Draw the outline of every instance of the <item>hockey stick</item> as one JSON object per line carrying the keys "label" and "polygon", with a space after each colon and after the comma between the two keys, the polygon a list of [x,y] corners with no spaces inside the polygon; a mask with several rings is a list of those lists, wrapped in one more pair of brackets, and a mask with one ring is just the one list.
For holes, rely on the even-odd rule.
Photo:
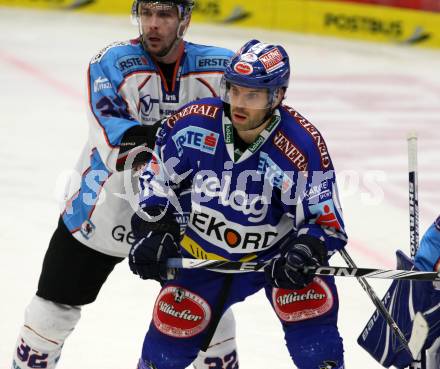
{"label": "hockey stick", "polygon": [[410,255],[413,260],[419,247],[419,223],[418,200],[417,155],[417,136],[415,132],[408,135],[408,164],[409,196],[409,208],[410,230]]}
{"label": "hockey stick", "polygon": [[[410,347],[408,341],[403,333],[399,327],[382,302],[372,288],[370,284],[366,281],[364,277],[359,277],[357,279],[365,291],[369,296],[378,311],[386,321],[391,330],[393,331],[396,337],[405,349],[405,350],[411,354],[412,358],[418,357],[419,352],[413,352]],[[356,267],[356,264],[345,249],[341,249],[340,252],[341,255],[347,264],[351,267]]]}
{"label": "hockey stick", "polygon": [[[326,276],[367,278],[408,280],[425,281],[440,281],[439,273],[435,272],[405,271],[407,270],[387,270],[367,268],[328,266],[304,267],[304,272],[311,272],[315,275]],[[262,272],[269,262],[245,262],[233,261],[211,260],[184,258],[172,258],[167,261],[168,268],[193,269],[204,269],[221,272]],[[352,261],[347,254],[346,256]]]}
{"label": "hockey stick", "polygon": [[[408,134],[407,140],[408,150],[408,162],[409,206],[409,216],[410,224],[409,222],[410,238],[410,255],[413,261],[419,246],[419,223],[418,200],[418,184],[417,161],[417,136],[416,132]],[[426,369],[426,351],[422,349],[420,357],[415,357],[416,360],[411,363],[409,367],[411,369]],[[416,323],[414,319],[413,326],[413,331],[416,326]],[[428,332],[424,331],[425,336],[424,343]],[[411,336],[416,335],[414,332]]]}
{"label": "hockey stick", "polygon": [[[339,267],[317,267],[309,268],[317,275],[356,277],[361,285],[367,293],[378,310],[384,318],[403,346],[414,358],[418,356],[419,352],[412,351],[405,336],[398,326],[374,291],[362,275],[374,278],[383,278],[392,279],[402,277],[407,279],[409,273],[415,273],[407,271],[386,271],[374,269],[356,268],[355,264],[347,252],[343,248],[340,252],[344,259],[351,268]],[[198,269],[206,269],[214,271],[243,272],[262,272],[268,262],[247,262],[227,261],[181,258],[172,258],[167,260],[167,266],[171,268]],[[430,276],[438,279],[437,272]],[[417,345],[412,345],[412,349],[417,349]],[[405,276],[399,274],[404,272]],[[420,274],[421,272],[414,272]]]}
{"label": "hockey stick", "polygon": [[212,311],[212,316],[210,321],[206,329],[207,332],[200,348],[201,351],[206,352],[210,346],[210,344],[217,329],[219,323],[222,317],[223,310],[224,308],[231,289],[233,280],[232,275],[226,275],[221,288],[220,293]]}

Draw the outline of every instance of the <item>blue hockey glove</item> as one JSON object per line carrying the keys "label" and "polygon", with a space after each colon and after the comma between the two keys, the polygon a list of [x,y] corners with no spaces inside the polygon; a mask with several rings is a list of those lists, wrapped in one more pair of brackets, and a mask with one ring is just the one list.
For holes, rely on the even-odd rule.
{"label": "blue hockey glove", "polygon": [[173,279],[173,273],[175,276],[175,271],[171,271],[171,275],[166,265],[167,258],[180,257],[177,244],[176,243],[173,236],[169,233],[158,233],[150,232],[146,237],[142,238],[132,246],[129,255],[129,265],[132,272],[143,279],[153,279],[161,282],[169,279]]}
{"label": "blue hockey glove", "polygon": [[272,286],[280,288],[297,290],[305,287],[312,282],[314,275],[309,271],[305,270],[305,267],[321,265],[325,261],[326,252],[325,243],[316,238],[306,235],[302,235],[297,238],[289,245],[282,250],[280,257],[272,259],[272,260],[265,269],[266,278]]}

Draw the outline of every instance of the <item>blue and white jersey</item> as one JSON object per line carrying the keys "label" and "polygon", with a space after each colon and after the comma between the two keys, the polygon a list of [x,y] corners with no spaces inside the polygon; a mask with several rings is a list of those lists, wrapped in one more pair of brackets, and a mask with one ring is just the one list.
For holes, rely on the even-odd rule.
{"label": "blue and white jersey", "polygon": [[415,265],[419,270],[434,271],[440,272],[440,215],[436,220],[428,229],[425,233],[422,239],[418,250],[415,257]]}
{"label": "blue and white jersey", "polygon": [[181,47],[179,57],[175,66],[173,82],[169,86],[156,63],[137,40],[111,44],[91,59],[88,72],[88,103],[89,137],[76,166],[76,175],[72,179],[65,195],[65,208],[62,214],[63,220],[74,237],[87,246],[107,254],[118,256],[126,256],[133,241],[130,223],[131,217],[137,206],[137,200],[129,201],[137,190],[132,171],[116,172],[117,161],[125,159],[119,155],[119,146],[125,132],[130,128],[137,125],[151,125],[168,115],[173,114],[183,105],[191,101],[218,94],[224,67],[233,53],[226,49],[183,42]]}
{"label": "blue and white jersey", "polygon": [[274,247],[281,238],[291,233],[312,235],[325,241],[329,254],[345,246],[347,240],[337,190],[333,165],[324,139],[314,126],[292,108],[283,106],[276,110],[273,118],[266,128],[239,157],[234,151],[234,135],[232,123],[223,111],[223,104],[220,98],[206,98],[186,106],[167,119],[159,133],[155,151],[157,157],[151,161],[140,178],[140,207],[145,208],[157,205],[179,209],[179,191],[191,188],[191,210],[189,222],[181,244],[185,255],[200,258],[238,260],[266,259],[273,256],[278,250]]}

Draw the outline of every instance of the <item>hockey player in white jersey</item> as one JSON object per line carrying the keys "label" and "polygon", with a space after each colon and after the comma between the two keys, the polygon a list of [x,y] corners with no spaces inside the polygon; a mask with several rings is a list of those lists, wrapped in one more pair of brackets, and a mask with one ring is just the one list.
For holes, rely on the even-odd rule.
{"label": "hockey player in white jersey", "polygon": [[[190,0],[165,0],[153,1],[138,0],[133,3],[132,14],[139,24],[140,37],[133,40],[111,44],[102,50],[91,60],[88,72],[88,99],[89,137],[76,166],[77,178],[73,177],[65,195],[65,206],[45,256],[36,294],[26,309],[24,324],[21,329],[13,356],[12,369],[39,368],[55,369],[65,341],[80,319],[81,306],[95,301],[100,289],[115,265],[126,257],[133,239],[130,222],[134,209],[123,195],[131,192],[124,184],[124,178],[133,176],[132,167],[125,166],[128,151],[134,147],[146,145],[152,149],[160,119],[174,112],[182,105],[199,98],[216,96],[225,65],[233,53],[227,49],[193,44],[182,40],[189,23],[194,2]],[[211,342],[213,347],[198,357],[196,368],[208,368],[211,357],[222,357],[235,351],[235,322],[230,312],[221,323]],[[133,167],[141,165],[146,161],[146,157],[135,157]]]}

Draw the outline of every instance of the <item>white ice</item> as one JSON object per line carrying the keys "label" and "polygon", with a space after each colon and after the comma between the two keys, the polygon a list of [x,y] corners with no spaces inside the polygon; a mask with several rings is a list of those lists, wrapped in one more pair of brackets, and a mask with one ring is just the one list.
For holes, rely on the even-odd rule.
{"label": "white ice", "polygon": [[[293,60],[292,81],[287,101],[316,125],[325,137],[338,172],[345,218],[350,239],[348,250],[360,266],[393,268],[395,249],[409,250],[409,234],[406,133],[416,129],[419,137],[419,179],[420,229],[422,233],[439,213],[440,89],[440,52],[395,45],[373,44],[259,30],[227,29],[220,26],[193,25],[187,37],[190,41],[218,45],[236,49],[252,37],[285,45]],[[113,41],[133,38],[138,33],[127,17],[111,18],[70,13],[15,10],[0,7],[0,131],[0,248],[0,368],[8,368],[25,307],[35,292],[42,259],[58,218],[58,197],[63,175],[74,165],[87,134],[84,93],[85,78],[88,61],[97,51]],[[142,281],[131,275],[125,262],[118,266],[103,288],[97,302],[84,308],[82,319],[65,346],[59,369],[118,369],[135,367],[158,287],[155,283]],[[263,294],[257,294],[234,308],[237,320],[238,340],[242,368],[293,368],[285,347],[280,326]],[[345,344],[347,368],[381,368],[355,342],[374,307],[355,279],[341,277],[338,281],[341,304],[339,324]],[[371,284],[381,296],[390,282],[373,280]],[[344,265],[340,257],[334,257],[333,265]]]}

